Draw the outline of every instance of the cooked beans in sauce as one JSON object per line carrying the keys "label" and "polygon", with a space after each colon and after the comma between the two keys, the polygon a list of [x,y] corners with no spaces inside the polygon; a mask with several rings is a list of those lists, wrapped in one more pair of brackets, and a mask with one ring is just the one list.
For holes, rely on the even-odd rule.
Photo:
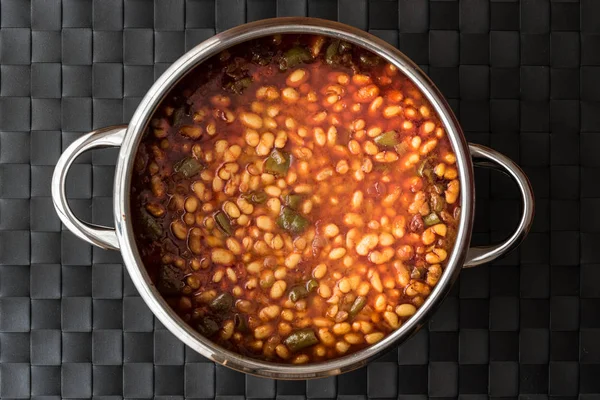
{"label": "cooked beans in sauce", "polygon": [[229,49],[202,64],[183,80],[157,110],[138,149],[132,188],[132,208],[138,249],[156,287],[182,318],[203,335],[228,349],[256,359],[297,364],[322,361],[346,355],[382,340],[409,319],[424,302],[440,278],[455,241],[460,211],[460,187],[455,154],[435,111],[419,91],[397,68],[365,50],[336,39],[303,35],[286,35],[266,38]]}

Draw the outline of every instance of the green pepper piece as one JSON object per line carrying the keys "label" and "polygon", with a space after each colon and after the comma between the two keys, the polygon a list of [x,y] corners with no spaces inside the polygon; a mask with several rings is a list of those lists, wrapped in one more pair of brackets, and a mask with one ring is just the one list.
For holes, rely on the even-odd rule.
{"label": "green pepper piece", "polygon": [[319,286],[318,282],[314,279],[311,279],[307,282],[306,287],[307,291],[310,292],[311,292],[317,289]]}
{"label": "green pepper piece", "polygon": [[290,155],[282,151],[276,149],[271,152],[269,156],[266,160],[264,165],[265,171],[276,176],[281,177],[285,177],[287,173],[290,166]]}
{"label": "green pepper piece", "polygon": [[434,185],[433,188],[436,194],[440,195],[444,193],[445,189],[444,185],[440,183],[438,183]]}
{"label": "green pepper piece", "polygon": [[283,71],[296,66],[302,63],[308,62],[312,61],[312,56],[309,50],[305,48],[301,47],[295,47],[290,49],[284,53],[280,62],[280,69]]}
{"label": "green pepper piece", "polygon": [[178,268],[172,265],[169,264],[160,266],[157,282],[157,288],[163,296],[172,296],[180,294],[185,285],[184,280],[184,275],[182,271]]}
{"label": "green pepper piece", "polygon": [[284,344],[293,352],[295,352],[304,348],[317,344],[319,341],[316,336],[313,330],[309,328],[299,330],[292,333],[284,340]]}
{"label": "green pepper piece", "polygon": [[304,231],[307,227],[309,223],[309,221],[301,215],[297,214],[293,220],[291,226],[289,230],[294,233],[300,233]]}
{"label": "green pepper piece", "polygon": [[433,173],[432,168],[430,164],[430,160],[429,159],[425,159],[419,166],[417,170],[418,175],[421,177],[425,177],[431,183],[433,183]]}
{"label": "green pepper piece", "polygon": [[252,191],[242,195],[242,196],[245,200],[249,201],[254,204],[262,204],[266,201],[268,197],[266,193],[262,192]]}
{"label": "green pepper piece", "polygon": [[305,287],[301,285],[297,285],[297,286],[292,287],[289,293],[289,299],[294,303],[301,299],[302,299],[308,296],[308,291]]}
{"label": "green pepper piece", "polygon": [[301,202],[303,197],[301,195],[295,194],[289,194],[284,197],[284,201],[285,205],[293,209],[297,210],[300,205]]}
{"label": "green pepper piece", "polygon": [[251,58],[253,63],[263,66],[267,65],[271,62],[273,54],[268,48],[266,48],[257,42],[252,47],[252,56]]}
{"label": "green pepper piece", "polygon": [[393,147],[400,144],[399,138],[397,132],[392,130],[391,130],[381,134],[374,138],[375,143],[380,146],[385,147]]}
{"label": "green pepper piece", "polygon": [[298,213],[292,209],[288,207],[284,207],[280,215],[277,220],[278,226],[285,230],[295,234],[299,234],[307,228],[309,221]]}
{"label": "green pepper piece", "polygon": [[213,319],[206,317],[199,322],[197,326],[197,330],[204,336],[208,338],[212,336],[219,331],[219,326]]}
{"label": "green pepper piece", "polygon": [[432,195],[431,193],[430,204],[431,208],[435,213],[440,212],[443,210],[445,203],[444,199],[439,195],[435,193],[433,193]]}
{"label": "green pepper piece", "polygon": [[225,213],[221,211],[218,211],[215,215],[214,217],[218,227],[219,227],[221,231],[230,236],[232,235],[234,231],[232,227],[229,219]]}
{"label": "green pepper piece", "polygon": [[155,240],[159,239],[163,234],[163,228],[161,224],[143,207],[140,210],[140,215],[143,226],[148,234]]}
{"label": "green pepper piece", "polygon": [[362,296],[358,296],[355,300],[351,307],[349,311],[349,315],[354,318],[365,306],[367,302],[366,298]]}
{"label": "green pepper piece", "polygon": [[237,57],[232,60],[232,62],[227,65],[224,71],[226,75],[234,80],[234,81],[245,77],[248,70],[247,61],[242,58]]}
{"label": "green pepper piece", "polygon": [[423,218],[423,220],[426,226],[430,226],[438,224],[441,222],[439,217],[438,216],[435,212],[433,212]]}
{"label": "green pepper piece", "polygon": [[231,89],[234,93],[241,95],[245,89],[249,87],[253,82],[252,78],[248,77],[245,77],[238,80],[237,80],[232,84]]}
{"label": "green pepper piece", "polygon": [[230,310],[233,305],[233,297],[230,293],[224,292],[213,299],[209,306],[214,311],[220,313],[224,313]]}
{"label": "green pepper piece", "polygon": [[380,59],[378,56],[371,54],[362,54],[359,56],[359,60],[362,66],[366,68],[371,68],[376,66],[380,64]]}
{"label": "green pepper piece", "polygon": [[265,56],[257,56],[252,58],[253,62],[259,65],[264,66],[268,65],[271,61],[272,57],[267,55]]}
{"label": "green pepper piece", "polygon": [[326,63],[330,65],[335,63],[335,59],[337,58],[340,43],[339,40],[333,40],[329,45],[326,50],[325,55],[325,59]]}
{"label": "green pepper piece", "polygon": [[201,162],[192,157],[186,157],[173,166],[174,171],[178,173],[180,172],[186,178],[190,178],[194,176],[200,172],[204,168]]}

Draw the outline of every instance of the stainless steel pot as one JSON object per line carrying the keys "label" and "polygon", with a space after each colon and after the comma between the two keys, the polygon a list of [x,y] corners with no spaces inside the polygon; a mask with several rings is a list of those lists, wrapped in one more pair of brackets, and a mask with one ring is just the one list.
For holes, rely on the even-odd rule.
{"label": "stainless steel pot", "polygon": [[[461,269],[489,262],[513,249],[523,240],[531,225],[534,212],[534,198],[528,179],[517,165],[505,156],[483,146],[468,144],[456,119],[440,92],[429,79],[410,59],[386,42],[358,29],[335,22],[311,18],[277,18],[246,24],[219,34],[195,47],[174,63],[154,84],[141,102],[128,125],[111,127],[88,133],[71,144],[59,159],[52,180],[52,195],[54,204],[63,223],[78,237],[104,249],[120,250],[128,271],[141,296],[160,321],[176,336],[187,345],[211,360],[240,371],[272,378],[291,379],[306,379],[335,375],[361,367],[387,349],[405,341],[423,325],[428,317],[449,291]],[[147,124],[161,101],[181,78],[206,59],[233,45],[263,36],[286,33],[300,33],[324,35],[339,38],[370,50],[395,65],[416,84],[432,104],[444,125],[456,154],[461,186],[461,206],[462,210],[456,242],[443,275],[430,296],[414,316],[400,328],[378,343],[353,354],[326,362],[304,365],[287,365],[258,361],[227,351],[202,336],[181,319],[167,304],[152,283],[143,265],[135,243],[130,215],[130,195],[131,173],[137,148]],[[65,191],[66,175],[76,157],[89,150],[102,147],[120,147],[114,182],[114,203],[115,229],[90,224],[77,218],[68,205]],[[514,233],[503,243],[482,247],[469,247],[474,217],[475,194],[472,157],[476,158],[476,164],[501,170],[515,180],[522,196],[522,216]]]}

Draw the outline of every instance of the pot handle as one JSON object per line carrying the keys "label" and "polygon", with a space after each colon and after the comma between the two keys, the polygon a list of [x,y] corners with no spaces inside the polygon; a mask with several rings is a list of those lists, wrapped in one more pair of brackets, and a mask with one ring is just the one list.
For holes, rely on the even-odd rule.
{"label": "pot handle", "polygon": [[89,133],[76,140],[63,152],[58,161],[52,177],[51,189],[53,202],[58,215],[67,228],[79,238],[104,249],[119,250],[119,244],[115,229],[108,227],[92,224],[81,220],[74,215],[68,204],[65,187],[68,172],[75,159],[84,152],[97,148],[120,147],[123,141],[127,127],[127,124],[100,129]]}
{"label": "pot handle", "polygon": [[472,247],[468,250],[465,263],[462,267],[467,268],[490,262],[503,255],[511,251],[521,243],[529,231],[534,217],[534,196],[532,188],[527,177],[519,166],[509,158],[504,155],[485,146],[470,143],[469,146],[471,154],[474,159],[474,166],[496,169],[506,174],[516,181],[522,197],[522,202],[523,206],[522,215],[516,230],[508,239],[501,243],[493,245]]}

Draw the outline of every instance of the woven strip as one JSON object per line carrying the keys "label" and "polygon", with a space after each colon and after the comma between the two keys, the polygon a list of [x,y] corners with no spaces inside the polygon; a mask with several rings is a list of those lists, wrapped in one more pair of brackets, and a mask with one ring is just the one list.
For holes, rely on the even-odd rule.
{"label": "woven strip", "polygon": [[[591,399],[600,397],[600,208],[600,50],[600,1],[498,0],[155,0],[0,0],[0,398],[195,398],[296,400],[338,398],[346,400],[377,398],[424,399],[428,397],[470,398],[502,397]],[[531,234],[519,250],[496,263],[464,271],[456,287],[426,327],[406,343],[363,369],[337,377],[307,382],[278,382],[243,375],[212,363],[184,346],[157,322],[139,296],[123,267],[118,253],[100,250],[80,241],[62,227],[51,205],[49,179],[60,153],[74,140],[91,129],[128,121],[144,93],[169,64],[200,41],[247,21],[290,15],[305,15],[338,20],[368,31],[399,47],[427,72],[451,102],[469,140],[491,146],[518,161],[530,177],[536,193],[537,215]],[[82,219],[110,225],[115,150],[83,155],[71,171],[68,188],[72,207]],[[502,239],[517,224],[519,199],[513,183],[499,174],[476,170],[477,212],[473,243],[483,244]]]}

